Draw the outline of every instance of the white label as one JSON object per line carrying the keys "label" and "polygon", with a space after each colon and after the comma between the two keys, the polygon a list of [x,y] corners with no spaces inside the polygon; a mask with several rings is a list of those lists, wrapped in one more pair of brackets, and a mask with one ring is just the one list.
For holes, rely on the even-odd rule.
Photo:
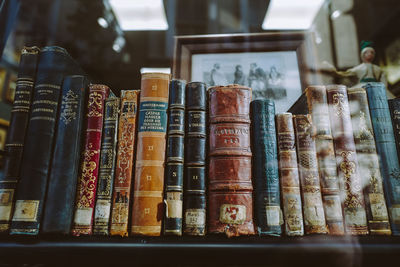
{"label": "white label", "polygon": [[90,226],[92,220],[92,216],[93,208],[78,208],[76,211],[74,221],[75,224],[80,225],[88,225]]}
{"label": "white label", "polygon": [[324,196],[324,203],[326,219],[328,221],[338,220],[342,220],[342,211],[340,197],[338,196]]}
{"label": "white label", "polygon": [[396,224],[400,223],[400,207],[392,207],[391,210],[391,215],[392,219]]}
{"label": "white label", "polygon": [[37,215],[39,203],[41,201],[37,200],[17,200],[15,206],[15,210],[12,221],[36,222],[37,220]]}
{"label": "white label", "polygon": [[366,214],[364,209],[359,209],[361,210],[352,211],[354,212],[345,211],[345,219],[346,225],[351,226],[365,226],[367,225]]}
{"label": "white label", "polygon": [[186,226],[191,227],[204,227],[205,223],[206,216],[205,211],[204,209],[188,209],[185,214],[185,222]]}
{"label": "white label", "polygon": [[223,223],[234,224],[242,224],[245,222],[246,218],[246,206],[242,205],[223,204],[220,208],[220,214],[219,221]]}
{"label": "white label", "polygon": [[96,219],[101,218],[109,218],[110,214],[111,205],[108,201],[104,200],[100,200],[98,201],[97,201],[95,209],[95,217]]}
{"label": "white label", "polygon": [[325,219],[324,210],[322,204],[322,200],[319,193],[304,193],[304,221],[305,225],[309,226],[312,225],[325,225]]}
{"label": "white label", "polygon": [[279,226],[281,223],[281,212],[280,207],[274,206],[267,206],[265,207],[266,211],[267,224],[270,226]]}
{"label": "white label", "polygon": [[370,193],[369,196],[372,214],[373,220],[386,220],[388,219],[388,215],[384,197],[383,194],[378,194]]}

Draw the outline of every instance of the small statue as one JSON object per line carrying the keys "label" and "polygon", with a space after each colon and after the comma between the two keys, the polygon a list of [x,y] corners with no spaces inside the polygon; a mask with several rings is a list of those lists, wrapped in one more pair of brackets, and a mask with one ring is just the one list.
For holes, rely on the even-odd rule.
{"label": "small statue", "polygon": [[375,51],[372,46],[372,42],[368,41],[361,41],[361,57],[362,63],[349,69],[345,71],[337,71],[335,67],[325,61],[324,63],[330,67],[327,71],[329,73],[333,73],[340,77],[356,77],[359,83],[354,87],[359,87],[361,83],[374,82],[383,82],[387,89],[387,81],[384,73],[380,67],[372,63],[375,57]]}

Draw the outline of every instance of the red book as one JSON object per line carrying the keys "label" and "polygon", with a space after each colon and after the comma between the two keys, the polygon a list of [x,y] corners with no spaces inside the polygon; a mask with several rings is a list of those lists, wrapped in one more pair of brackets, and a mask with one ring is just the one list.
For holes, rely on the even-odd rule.
{"label": "red book", "polygon": [[82,234],[88,235],[92,234],[93,218],[97,185],[99,161],[100,156],[101,140],[103,124],[104,108],[104,101],[108,96],[110,89],[104,85],[94,84],[89,86],[89,92],[87,114],[87,122],[85,142],[81,162],[81,171],[77,187],[77,195],[75,208],[75,212],[72,230],[72,235],[78,236]]}

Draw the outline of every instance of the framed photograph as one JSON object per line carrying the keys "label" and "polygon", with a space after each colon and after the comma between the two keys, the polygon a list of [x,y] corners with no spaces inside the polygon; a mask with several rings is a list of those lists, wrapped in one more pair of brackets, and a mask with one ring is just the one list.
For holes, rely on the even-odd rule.
{"label": "framed photograph", "polygon": [[298,99],[307,85],[322,83],[315,70],[316,62],[315,50],[313,45],[312,34],[303,31],[295,32],[280,32],[253,34],[183,36],[176,37],[173,67],[174,78],[183,79],[189,81],[198,81],[205,82],[208,86],[234,84],[233,83],[244,85],[252,88],[253,99],[266,98],[275,100],[276,112],[286,112],[291,105]]}

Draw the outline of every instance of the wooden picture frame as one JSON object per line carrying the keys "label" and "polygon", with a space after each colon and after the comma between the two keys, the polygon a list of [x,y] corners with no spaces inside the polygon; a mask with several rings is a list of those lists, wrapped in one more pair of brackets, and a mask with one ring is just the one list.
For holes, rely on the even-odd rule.
{"label": "wooden picture frame", "polygon": [[[175,47],[173,65],[173,78],[189,81],[199,81],[206,82],[209,86],[221,84],[212,84],[214,79],[208,77],[216,72],[217,65],[226,65],[224,74],[227,78],[228,83],[235,83],[237,75],[232,73],[237,71],[232,68],[239,65],[243,66],[247,65],[247,70],[243,73],[248,73],[247,84],[242,84],[253,88],[253,99],[258,98],[277,98],[275,101],[277,112],[284,112],[294,103],[308,85],[313,84],[320,84],[322,81],[316,70],[317,63],[316,49],[314,49],[314,39],[312,33],[305,31],[287,31],[285,32],[271,32],[265,33],[243,34],[204,35],[190,36],[179,36],[175,37]],[[260,67],[261,71],[261,76],[272,72],[272,67],[268,65],[268,61],[273,61],[275,65],[284,65],[282,68],[286,69],[286,73],[293,73],[294,69],[298,74],[295,89],[284,92],[289,99],[282,98],[282,93],[276,93],[273,88],[270,92],[267,91],[257,96],[257,91],[250,83],[252,72],[251,67],[252,61],[258,61],[258,65],[264,64],[264,68]],[[197,71],[199,63],[211,68],[207,62],[211,62],[213,58],[221,64],[216,63],[211,71],[203,71],[203,78]],[[290,86],[294,84],[290,82],[294,79],[287,79],[286,86]],[[279,62],[285,61],[286,65]],[[229,68],[230,73],[225,72]],[[236,62],[243,62],[241,65]],[[230,66],[227,62],[231,61]],[[291,62],[289,65],[286,61]]]}

